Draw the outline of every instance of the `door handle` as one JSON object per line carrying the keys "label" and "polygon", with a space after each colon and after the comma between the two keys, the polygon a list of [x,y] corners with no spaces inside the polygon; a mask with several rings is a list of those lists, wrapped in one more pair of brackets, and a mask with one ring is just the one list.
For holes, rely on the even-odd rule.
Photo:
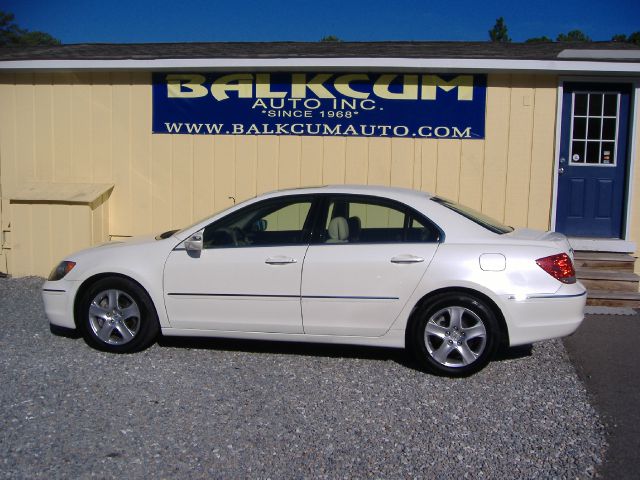
{"label": "door handle", "polygon": [[422,257],[417,256],[409,254],[405,254],[401,255],[395,256],[390,259],[391,263],[402,264],[417,263],[424,262],[424,258]]}
{"label": "door handle", "polygon": [[293,258],[285,256],[275,256],[273,257],[268,257],[265,261],[265,263],[272,265],[283,265],[288,264],[297,263],[297,260]]}
{"label": "door handle", "polygon": [[560,174],[563,174],[564,172],[564,167],[560,167],[558,170],[559,175]]}

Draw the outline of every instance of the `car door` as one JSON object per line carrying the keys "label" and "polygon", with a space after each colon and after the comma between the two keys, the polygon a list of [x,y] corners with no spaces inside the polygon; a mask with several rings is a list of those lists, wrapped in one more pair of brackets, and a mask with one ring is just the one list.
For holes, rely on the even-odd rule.
{"label": "car door", "polygon": [[185,250],[182,244],[171,252],[166,263],[164,277],[165,304],[172,328],[245,332],[302,333],[300,302],[301,273],[311,226],[312,198],[308,196],[286,196],[260,202],[233,213],[206,227],[203,232],[203,248],[199,256]]}
{"label": "car door", "polygon": [[323,205],[317,226],[317,234],[307,252],[301,289],[303,324],[305,334],[352,336],[380,336],[387,332],[422,278],[437,249],[441,233],[432,223],[418,213],[399,203],[370,197],[351,195],[329,197]]}

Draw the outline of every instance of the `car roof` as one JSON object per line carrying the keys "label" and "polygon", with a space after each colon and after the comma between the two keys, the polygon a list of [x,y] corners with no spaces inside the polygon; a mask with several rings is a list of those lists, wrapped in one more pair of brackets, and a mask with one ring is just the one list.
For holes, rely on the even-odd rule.
{"label": "car roof", "polygon": [[284,189],[269,192],[258,196],[260,197],[267,196],[275,196],[296,194],[341,193],[346,193],[387,197],[393,198],[404,197],[412,197],[416,199],[422,200],[433,197],[433,194],[408,188],[377,185],[340,184],[338,185],[327,185],[319,186]]}

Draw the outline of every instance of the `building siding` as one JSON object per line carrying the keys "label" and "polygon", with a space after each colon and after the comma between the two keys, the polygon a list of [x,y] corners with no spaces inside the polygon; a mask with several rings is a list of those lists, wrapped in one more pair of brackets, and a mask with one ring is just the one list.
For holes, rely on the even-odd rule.
{"label": "building siding", "polygon": [[[557,78],[552,75],[488,75],[485,140],[272,136],[201,136],[151,134],[151,74],[146,72],[124,73],[98,73],[0,74],[0,148],[2,200],[2,230],[12,230],[9,203],[12,188],[24,181],[112,183],[116,185],[108,201],[108,225],[110,237],[129,236],[177,228],[264,191],[301,186],[341,183],[394,185],[429,191],[464,203],[515,227],[549,229],[552,195],[557,93]],[[640,226],[636,215],[632,225],[634,239],[640,238]],[[637,174],[634,189],[640,188]]]}

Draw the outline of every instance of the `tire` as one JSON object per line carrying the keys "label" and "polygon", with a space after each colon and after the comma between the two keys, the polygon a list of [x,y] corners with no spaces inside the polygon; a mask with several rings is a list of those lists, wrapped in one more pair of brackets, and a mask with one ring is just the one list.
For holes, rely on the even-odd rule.
{"label": "tire", "polygon": [[410,345],[417,360],[423,368],[432,373],[443,376],[456,377],[465,377],[477,372],[486,366],[495,354],[500,342],[500,329],[494,313],[483,300],[467,293],[445,293],[436,296],[416,311],[411,331]]}
{"label": "tire", "polygon": [[80,301],[76,316],[76,321],[78,328],[88,345],[99,350],[115,353],[130,353],[142,350],[154,343],[159,333],[159,324],[157,314],[154,306],[146,291],[133,281],[122,277],[109,277],[98,280],[85,291]]}

